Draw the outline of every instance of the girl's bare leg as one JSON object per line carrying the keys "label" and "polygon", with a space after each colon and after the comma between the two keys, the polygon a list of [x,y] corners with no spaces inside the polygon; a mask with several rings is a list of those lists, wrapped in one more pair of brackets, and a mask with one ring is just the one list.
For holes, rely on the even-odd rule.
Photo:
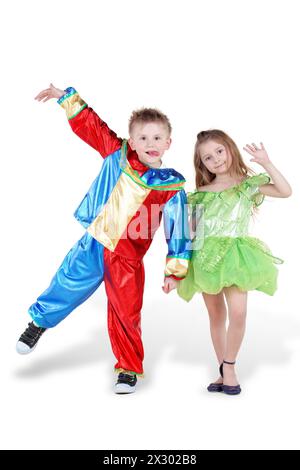
{"label": "girl's bare leg", "polygon": [[[222,364],[226,350],[226,319],[227,313],[225,301],[223,292],[220,293],[215,295],[203,293],[203,298],[209,315],[211,336],[213,344],[219,364]],[[215,383],[222,383],[223,381],[222,377],[219,377]]]}
{"label": "girl's bare leg", "polygon": [[[247,305],[247,292],[242,292],[237,287],[234,286],[223,289],[225,295],[228,308],[229,324],[226,339],[226,347],[223,359],[230,362],[235,362],[238,353],[244,336],[246,323]],[[223,372],[224,376],[223,383],[230,386],[238,385],[238,381],[235,373],[235,369],[234,365],[223,364]]]}

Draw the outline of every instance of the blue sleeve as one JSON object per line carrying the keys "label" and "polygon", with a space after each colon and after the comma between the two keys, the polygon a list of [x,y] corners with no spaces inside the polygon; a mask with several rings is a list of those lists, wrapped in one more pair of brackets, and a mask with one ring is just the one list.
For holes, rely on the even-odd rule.
{"label": "blue sleeve", "polygon": [[165,205],[163,210],[165,235],[168,246],[168,253],[166,259],[165,276],[171,276],[178,280],[182,279],[186,276],[190,257],[191,257],[191,245],[188,220],[188,206],[185,190],[179,190]]}

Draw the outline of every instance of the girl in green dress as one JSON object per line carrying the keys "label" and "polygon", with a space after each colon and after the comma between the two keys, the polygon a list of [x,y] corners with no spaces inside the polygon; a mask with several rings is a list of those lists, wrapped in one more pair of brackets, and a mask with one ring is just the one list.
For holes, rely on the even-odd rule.
{"label": "girl in green dress", "polygon": [[[219,130],[210,130],[198,133],[195,147],[194,160],[196,175],[196,190],[188,195],[188,201],[192,210],[191,217],[191,227],[193,243],[193,254],[187,277],[178,284],[178,294],[189,302],[196,292],[201,292],[209,314],[212,341],[220,367],[220,376],[217,381],[209,385],[208,390],[222,392],[233,395],[240,393],[241,389],[236,376],[234,364],[244,336],[247,305],[247,291],[256,289],[272,296],[276,289],[277,271],[276,264],[281,264],[282,260],[272,255],[268,247],[261,240],[248,236],[248,227],[251,215],[263,201],[265,196],[285,198],[292,194],[290,185],[270,160],[262,142],[259,147],[253,143],[243,148],[253,157],[250,161],[258,163],[264,169],[263,173],[256,175],[246,166],[236,145],[228,135]],[[226,330],[227,314],[229,322]]]}

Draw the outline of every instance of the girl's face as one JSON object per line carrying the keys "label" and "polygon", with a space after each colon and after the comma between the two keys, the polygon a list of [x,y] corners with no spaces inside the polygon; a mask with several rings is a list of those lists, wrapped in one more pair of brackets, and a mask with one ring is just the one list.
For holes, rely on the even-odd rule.
{"label": "girl's face", "polygon": [[232,163],[232,157],[230,153],[223,144],[220,143],[213,140],[209,140],[199,145],[199,149],[201,160],[202,162],[209,171],[214,174],[222,174],[227,173]]}

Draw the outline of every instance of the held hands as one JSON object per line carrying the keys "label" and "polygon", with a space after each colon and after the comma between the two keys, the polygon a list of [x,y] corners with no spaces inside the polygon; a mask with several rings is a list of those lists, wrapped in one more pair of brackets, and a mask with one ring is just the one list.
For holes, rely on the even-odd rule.
{"label": "held hands", "polygon": [[171,291],[177,287],[178,281],[171,277],[170,278],[166,277],[164,281],[164,286],[162,286],[162,288],[163,292],[167,294]]}
{"label": "held hands", "polygon": [[58,99],[65,94],[65,91],[57,88],[51,83],[49,87],[49,88],[46,89],[41,91],[35,98],[36,100],[45,102],[53,98]]}
{"label": "held hands", "polygon": [[262,142],[261,144],[260,142],[261,148],[258,148],[256,144],[252,143],[251,145],[247,144],[246,147],[242,148],[254,158],[250,159],[251,162],[255,162],[259,164],[264,167],[271,163],[271,162],[267,153]]}

